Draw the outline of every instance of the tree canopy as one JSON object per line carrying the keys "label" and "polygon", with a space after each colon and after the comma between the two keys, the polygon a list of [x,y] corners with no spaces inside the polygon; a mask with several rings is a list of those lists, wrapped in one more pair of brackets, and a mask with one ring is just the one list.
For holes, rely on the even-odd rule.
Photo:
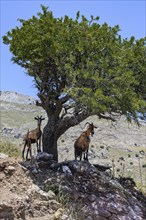
{"label": "tree canopy", "polygon": [[[62,110],[63,106],[66,106],[66,111],[64,116],[67,116],[67,111],[71,105],[65,104],[71,100],[74,107],[74,114],[78,117],[84,114],[87,116],[95,114],[101,117],[109,118],[113,120],[115,115],[120,115],[133,116],[136,120],[136,112],[139,111],[143,113],[146,109],[146,38],[137,39],[133,36],[129,39],[123,39],[119,33],[120,29],[119,26],[110,27],[107,23],[101,25],[98,23],[99,17],[95,17],[91,16],[89,19],[77,12],[75,20],[67,16],[59,18],[54,18],[53,13],[41,4],[42,11],[28,20],[20,19],[20,26],[13,29],[6,33],[3,37],[4,44],[8,44],[13,55],[12,61],[25,69],[28,75],[34,77],[34,83],[38,91],[38,96],[40,100],[37,104],[43,107],[47,113],[48,117],[56,116],[56,120],[60,120],[59,115]],[[79,122],[86,117],[80,117]],[[75,123],[70,124],[70,126],[74,125]]]}

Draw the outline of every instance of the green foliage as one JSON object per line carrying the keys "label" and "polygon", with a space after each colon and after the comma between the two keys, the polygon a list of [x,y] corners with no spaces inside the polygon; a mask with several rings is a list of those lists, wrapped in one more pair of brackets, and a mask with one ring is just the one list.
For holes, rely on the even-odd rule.
{"label": "green foliage", "polygon": [[64,92],[74,99],[76,103],[80,103],[82,106],[86,106],[87,111],[95,114],[108,112],[110,113],[115,112],[127,115],[127,111],[136,117],[135,112],[138,111],[144,112],[146,108],[146,46],[145,48],[146,39],[135,40],[134,36],[129,39],[122,39],[118,33],[120,29],[118,25],[114,27],[110,27],[105,22],[102,26],[98,24],[99,17],[94,18],[92,15],[90,21],[78,11],[75,20],[66,16],[62,18],[55,18],[52,12],[45,7],[41,5],[42,11],[28,20],[19,19],[21,25],[8,32],[3,38],[3,43],[10,45],[10,50],[13,54],[12,61],[25,68],[28,74],[34,78],[34,82],[39,92],[38,95],[41,101],[42,107],[47,111],[49,107],[48,102],[56,103],[57,97]]}
{"label": "green foliage", "polygon": [[9,141],[4,141],[0,143],[0,153],[3,153],[11,157],[13,157],[17,158],[21,156],[21,152],[19,148]]}

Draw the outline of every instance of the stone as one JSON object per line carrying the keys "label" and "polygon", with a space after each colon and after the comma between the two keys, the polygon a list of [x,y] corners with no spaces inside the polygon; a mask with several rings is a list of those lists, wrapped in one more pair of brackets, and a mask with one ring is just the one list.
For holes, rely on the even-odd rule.
{"label": "stone", "polygon": [[0,159],[4,159],[8,157],[9,156],[3,153],[0,153]]}
{"label": "stone", "polygon": [[53,191],[49,190],[50,191],[46,192],[42,190],[36,185],[33,184],[31,188],[27,191],[28,195],[29,195],[33,198],[36,198],[42,200],[48,201],[49,199],[53,199],[55,197],[55,193],[54,195]]}
{"label": "stone", "polygon": [[57,211],[60,207],[61,208],[62,205],[54,199],[53,201],[53,199],[48,201],[49,205],[49,208],[50,206],[53,210]]}
{"label": "stone", "polygon": [[10,165],[5,169],[5,172],[9,174],[10,175],[12,175],[15,171],[15,167]]}
{"label": "stone", "polygon": [[60,220],[63,213],[63,209],[61,208],[59,208],[55,213],[53,217],[54,220]]}
{"label": "stone", "polygon": [[72,177],[72,173],[68,166],[62,166],[62,170],[64,174],[65,173],[67,175],[71,175]]}
{"label": "stone", "polygon": [[0,182],[4,179],[5,175],[6,174],[2,172],[1,174],[0,172]]}
{"label": "stone", "polygon": [[0,202],[0,219],[14,219],[13,209],[12,205],[6,203]]}
{"label": "stone", "polygon": [[106,210],[106,206],[105,208],[98,208],[99,214],[99,215],[103,217],[108,218],[112,215],[111,214],[110,212]]}
{"label": "stone", "polygon": [[43,162],[48,161],[53,159],[53,155],[51,154],[49,154],[45,152],[41,152],[37,154],[36,159],[38,161],[45,161]]}
{"label": "stone", "polygon": [[91,195],[89,195],[88,198],[90,202],[94,202],[96,200],[96,196],[93,194]]}

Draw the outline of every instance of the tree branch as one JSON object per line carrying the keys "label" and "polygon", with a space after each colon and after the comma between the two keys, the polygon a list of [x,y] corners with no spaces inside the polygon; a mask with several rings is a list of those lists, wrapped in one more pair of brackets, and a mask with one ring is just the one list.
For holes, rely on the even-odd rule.
{"label": "tree branch", "polygon": [[114,122],[116,121],[116,118],[111,115],[107,115],[99,113],[96,115],[100,118],[99,119],[103,118],[102,119],[110,120]]}

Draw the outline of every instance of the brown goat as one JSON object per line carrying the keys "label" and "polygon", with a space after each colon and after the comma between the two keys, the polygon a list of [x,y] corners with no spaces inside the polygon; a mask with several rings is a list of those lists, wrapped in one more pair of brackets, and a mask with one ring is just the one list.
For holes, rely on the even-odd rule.
{"label": "brown goat", "polygon": [[84,160],[87,160],[88,162],[88,152],[90,141],[91,143],[90,135],[93,136],[94,132],[94,128],[98,128],[92,124],[94,123],[91,123],[91,124],[88,122],[84,125],[89,124],[88,128],[86,131],[82,132],[82,133],[77,139],[74,144],[74,150],[75,160],[77,160],[78,155],[80,158],[80,162],[82,159],[82,154],[84,151]]}
{"label": "brown goat", "polygon": [[31,144],[36,143],[37,151],[37,152],[41,152],[41,138],[42,134],[41,127],[42,120],[46,119],[41,117],[43,116],[41,115],[40,117],[38,116],[33,119],[37,120],[37,128],[33,130],[29,131],[28,132],[25,136],[23,140],[24,140],[25,144],[24,142],[24,145],[22,153],[22,157],[24,160],[24,154],[26,146],[28,147],[27,150],[26,159],[28,159],[28,154],[30,151],[30,156],[32,159],[32,155]]}

